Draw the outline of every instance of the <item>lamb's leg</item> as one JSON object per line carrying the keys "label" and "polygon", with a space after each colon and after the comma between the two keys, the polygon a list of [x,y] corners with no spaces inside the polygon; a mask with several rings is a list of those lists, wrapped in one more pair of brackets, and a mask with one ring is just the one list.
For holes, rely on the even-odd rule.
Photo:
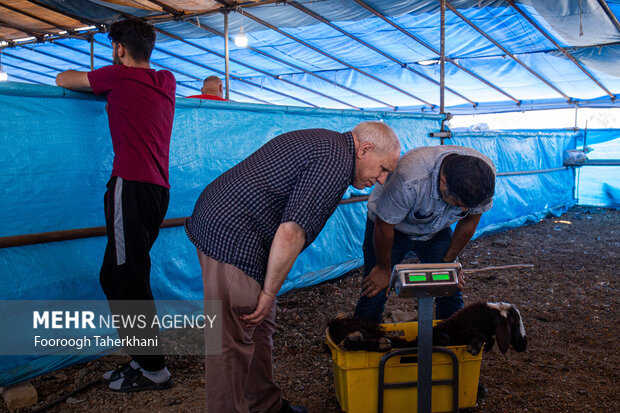
{"label": "lamb's leg", "polygon": [[466,348],[467,351],[471,354],[475,356],[480,353],[480,352],[485,341],[485,337],[483,333],[478,333],[472,338]]}

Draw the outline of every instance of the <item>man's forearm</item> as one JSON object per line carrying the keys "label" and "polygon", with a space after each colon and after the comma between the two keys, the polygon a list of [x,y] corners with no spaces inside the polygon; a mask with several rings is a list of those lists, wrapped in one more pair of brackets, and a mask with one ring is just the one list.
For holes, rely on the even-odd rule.
{"label": "man's forearm", "polygon": [[376,217],[374,229],[374,247],[377,260],[377,266],[382,269],[391,270],[391,255],[394,239],[394,225],[386,223],[378,217]]}
{"label": "man's forearm", "polygon": [[71,90],[82,91],[92,91],[92,90],[88,76],[88,72],[85,72],[73,70],[67,70],[60,73],[56,76],[56,83],[58,86],[66,88]]}
{"label": "man's forearm", "polygon": [[301,250],[305,242],[305,232],[296,222],[285,222],[280,225],[274,237],[270,251],[263,289],[266,294],[275,298]]}
{"label": "man's forearm", "polygon": [[475,232],[481,216],[482,215],[479,214],[475,215],[469,215],[465,218],[457,223],[452,239],[451,243],[443,259],[444,262],[451,262],[455,260],[460,252],[462,251],[472,238]]}

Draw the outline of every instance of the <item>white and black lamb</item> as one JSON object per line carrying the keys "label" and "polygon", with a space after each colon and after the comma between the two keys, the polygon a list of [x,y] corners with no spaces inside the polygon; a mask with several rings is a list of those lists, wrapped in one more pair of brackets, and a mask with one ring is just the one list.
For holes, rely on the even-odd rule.
{"label": "white and black lamb", "polygon": [[[483,347],[488,353],[496,342],[499,350],[505,354],[510,346],[517,352],[525,352],[527,345],[527,339],[520,313],[514,305],[506,303],[486,303],[478,302],[465,307],[447,319],[440,322],[433,329],[433,346],[446,346],[467,345],[467,351],[473,355],[477,355]],[[332,340],[342,348],[346,350],[359,350],[384,352],[394,348],[417,347],[417,340],[406,340],[398,336],[398,332],[388,332],[378,324],[351,317],[338,315],[329,322],[329,333]]]}

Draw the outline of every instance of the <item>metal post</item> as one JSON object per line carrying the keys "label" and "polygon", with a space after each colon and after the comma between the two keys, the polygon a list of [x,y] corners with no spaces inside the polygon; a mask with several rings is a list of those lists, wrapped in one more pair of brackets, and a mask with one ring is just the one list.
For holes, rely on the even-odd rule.
{"label": "metal post", "polygon": [[445,109],[445,6],[445,0],[441,0],[440,7],[440,113],[443,114]]}
{"label": "metal post", "polygon": [[89,35],[90,51],[90,70],[93,71],[94,71],[94,38],[92,34],[90,37]]}
{"label": "metal post", "polygon": [[[440,114],[445,114],[445,0],[441,0],[440,3]],[[441,132],[445,132],[445,118],[441,125]],[[445,144],[443,135],[441,138],[440,144],[443,145]]]}
{"label": "metal post", "polygon": [[418,375],[417,398],[417,413],[431,413],[432,387],[432,337],[433,307],[434,297],[418,297]]}
{"label": "metal post", "polygon": [[230,86],[229,71],[229,20],[228,11],[225,11],[224,16],[224,25],[225,33],[224,37],[225,41],[225,86],[226,84],[225,93],[225,97],[228,101],[229,97]]}

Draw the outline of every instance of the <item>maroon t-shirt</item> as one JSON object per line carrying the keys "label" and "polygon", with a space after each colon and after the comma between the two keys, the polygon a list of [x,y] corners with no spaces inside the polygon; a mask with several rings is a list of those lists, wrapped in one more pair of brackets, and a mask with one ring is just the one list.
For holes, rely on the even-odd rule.
{"label": "maroon t-shirt", "polygon": [[113,165],[112,176],[117,176],[127,180],[151,183],[169,188],[169,148],[174,115],[176,82],[172,73],[168,71],[131,67],[120,65],[110,65],[88,73],[88,78],[93,92],[98,95],[106,96],[108,103],[108,114],[110,131],[115,155]]}

